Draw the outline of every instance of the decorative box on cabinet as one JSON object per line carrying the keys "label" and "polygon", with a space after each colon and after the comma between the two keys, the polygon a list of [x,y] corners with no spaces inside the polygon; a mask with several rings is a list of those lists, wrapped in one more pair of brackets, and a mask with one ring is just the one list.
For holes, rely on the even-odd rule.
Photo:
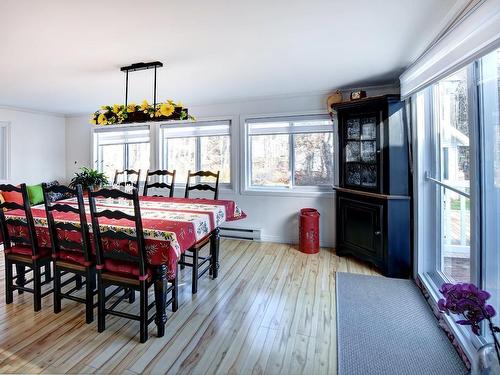
{"label": "decorative box on cabinet", "polygon": [[337,223],[337,255],[349,255],[374,264],[385,276],[405,278],[409,276],[411,268],[410,245],[410,200],[409,191],[410,181],[408,163],[408,134],[404,104],[395,94],[336,104],[331,107],[337,112],[339,143],[339,186],[333,187],[336,191]]}

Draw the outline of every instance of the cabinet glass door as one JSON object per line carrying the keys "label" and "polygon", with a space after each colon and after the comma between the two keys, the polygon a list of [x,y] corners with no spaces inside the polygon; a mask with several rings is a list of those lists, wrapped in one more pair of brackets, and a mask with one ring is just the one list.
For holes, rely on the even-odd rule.
{"label": "cabinet glass door", "polygon": [[346,130],[344,152],[344,161],[345,185],[358,188],[365,188],[371,190],[377,189],[378,183],[377,148],[377,117],[372,115],[351,117],[347,119],[345,128]]}

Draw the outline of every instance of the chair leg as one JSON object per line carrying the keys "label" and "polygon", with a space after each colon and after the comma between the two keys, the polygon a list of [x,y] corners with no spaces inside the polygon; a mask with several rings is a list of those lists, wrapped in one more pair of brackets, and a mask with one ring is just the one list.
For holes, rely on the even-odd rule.
{"label": "chair leg", "polygon": [[53,295],[54,301],[53,305],[54,313],[59,313],[61,310],[61,272],[59,268],[57,266],[55,261],[54,263],[54,278]]}
{"label": "chair leg", "polygon": [[102,280],[100,273],[99,272],[97,276],[98,292],[98,332],[103,332],[105,329],[105,290],[106,288]]}
{"label": "chair leg", "polygon": [[[26,270],[24,265],[15,264],[16,270],[16,285],[19,286],[25,286],[25,280],[26,282],[25,275]],[[22,290],[18,290],[18,294],[20,295],[24,293],[24,291]]]}
{"label": "chair leg", "polygon": [[[140,342],[145,343],[148,339],[148,293],[147,286],[145,281],[141,281],[140,290]],[[136,291],[132,290],[134,293]]]}
{"label": "chair leg", "polygon": [[81,290],[83,286],[83,282],[82,277],[81,275],[76,275],[76,281],[75,279],[76,288],[79,290]]}
{"label": "chair leg", "polygon": [[41,282],[42,284],[41,276],[41,266],[36,262],[38,261],[34,261],[33,264],[33,279],[34,301],[34,311],[40,311],[41,309]]}
{"label": "chair leg", "polygon": [[210,252],[212,259],[211,258],[212,274],[212,278],[215,279],[218,277],[219,261],[220,238],[220,232],[219,228],[215,228],[210,238]]}
{"label": "chair leg", "polygon": [[91,268],[87,268],[86,273],[86,303],[85,301],[86,307],[86,323],[89,324],[93,322],[94,298],[94,273]]}
{"label": "chair leg", "polygon": [[[183,254],[181,254],[181,262],[185,262],[185,255]],[[185,266],[184,264],[180,264],[180,268],[182,271],[185,267]]]}
{"label": "chair leg", "polygon": [[127,290],[126,289],[126,294],[128,290],[129,296],[129,303],[134,303],[135,301],[135,290],[131,288]]}
{"label": "chair leg", "polygon": [[155,278],[156,278],[154,285],[155,298],[156,312],[155,322],[157,326],[157,337],[163,337],[165,330],[165,325],[167,320],[166,311],[166,294],[165,296],[167,282],[166,277],[166,265],[160,265],[162,266],[157,266]]}
{"label": "chair leg", "polygon": [[6,277],[5,284],[6,300],[6,304],[9,304],[13,302],[13,276],[12,263],[5,256],[5,279]]}
{"label": "chair leg", "polygon": [[44,266],[45,274],[44,279],[45,283],[47,283],[52,280],[52,276],[51,267],[50,263],[48,263]]}
{"label": "chair leg", "polygon": [[194,248],[193,255],[192,278],[192,294],[196,294],[197,293],[198,281],[198,268],[199,254],[199,250]]}

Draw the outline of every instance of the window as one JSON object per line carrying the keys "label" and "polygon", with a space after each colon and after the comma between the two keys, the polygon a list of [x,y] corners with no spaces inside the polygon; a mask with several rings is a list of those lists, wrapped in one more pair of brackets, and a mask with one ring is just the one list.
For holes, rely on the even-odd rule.
{"label": "window", "polygon": [[161,126],[162,154],[162,159],[163,167],[169,170],[176,170],[176,182],[185,184],[188,171],[208,170],[213,172],[220,171],[220,184],[231,184],[231,150],[230,133],[231,125],[230,121],[201,121],[194,123],[186,123],[166,124]]}
{"label": "window", "polygon": [[469,145],[470,123],[468,117],[468,88],[467,69],[462,69],[456,73],[438,82],[434,88],[435,108],[437,137],[436,142],[438,148],[436,165],[440,166],[436,174],[437,179],[444,184],[435,186],[440,195],[438,214],[441,218],[441,228],[439,270],[452,282],[471,282],[470,262],[471,258],[470,247],[470,152]]}
{"label": "window", "polygon": [[333,124],[327,115],[316,115],[314,116],[304,116],[250,119],[246,120],[247,134],[247,186],[252,189],[259,189],[278,190],[299,188],[324,187],[332,188],[333,180]]}
{"label": "window", "polygon": [[130,169],[141,170],[141,177],[143,180],[150,165],[150,138],[148,126],[135,127],[115,128],[99,128],[94,131],[94,157],[97,164],[97,169],[105,173],[112,182],[116,170]]}
{"label": "window", "polygon": [[9,167],[8,163],[9,159],[8,148],[8,142],[9,130],[8,123],[0,122],[0,181],[9,179],[8,167]]}
{"label": "window", "polygon": [[[417,220],[418,272],[429,288],[439,296],[438,290],[443,282],[471,282],[492,293],[490,303],[495,306],[500,305],[500,223],[498,219],[500,211],[500,48],[478,59],[472,63],[413,96],[416,120],[417,178]],[[455,326],[456,337],[468,338],[462,341],[469,353],[484,343],[484,337],[478,340],[467,327]],[[500,319],[497,315],[494,319],[500,325]]]}

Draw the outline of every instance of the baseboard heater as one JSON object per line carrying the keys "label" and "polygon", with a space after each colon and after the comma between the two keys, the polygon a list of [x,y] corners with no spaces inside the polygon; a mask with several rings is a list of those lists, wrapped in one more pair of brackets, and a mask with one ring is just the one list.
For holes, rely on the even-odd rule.
{"label": "baseboard heater", "polygon": [[261,230],[259,229],[234,228],[220,227],[220,235],[221,237],[237,239],[255,240],[257,241],[261,240]]}

